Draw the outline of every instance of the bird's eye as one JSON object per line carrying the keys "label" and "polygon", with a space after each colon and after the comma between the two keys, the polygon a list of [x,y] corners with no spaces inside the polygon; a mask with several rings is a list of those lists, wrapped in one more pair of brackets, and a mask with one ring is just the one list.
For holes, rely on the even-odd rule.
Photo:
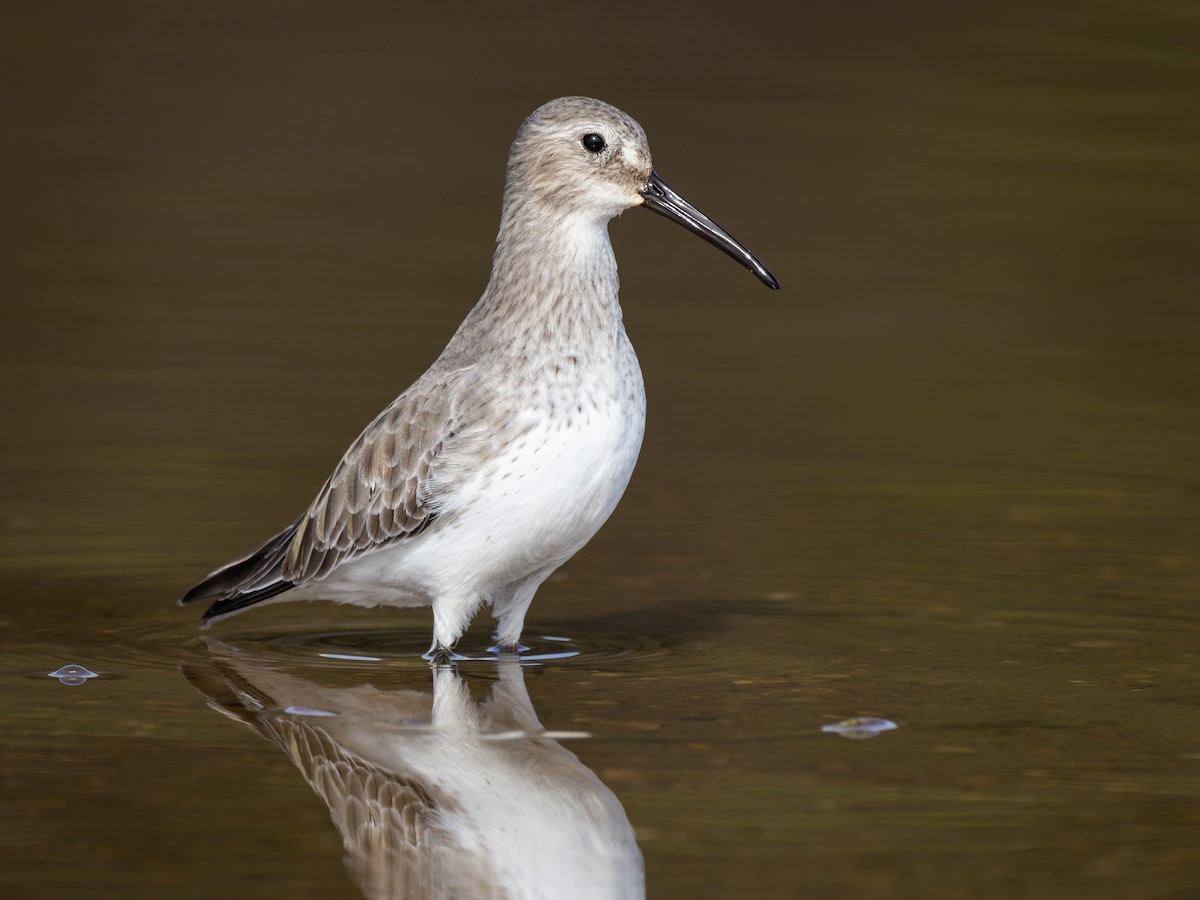
{"label": "bird's eye", "polygon": [[601,153],[606,149],[607,145],[605,141],[601,135],[594,133],[587,133],[581,140],[582,146],[589,152],[595,154]]}

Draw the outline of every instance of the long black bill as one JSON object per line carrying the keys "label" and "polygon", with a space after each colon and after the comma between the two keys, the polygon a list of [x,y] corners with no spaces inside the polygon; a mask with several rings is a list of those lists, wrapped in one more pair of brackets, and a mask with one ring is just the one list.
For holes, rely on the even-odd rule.
{"label": "long black bill", "polygon": [[747,268],[766,285],[773,289],[780,289],[780,283],[765,266],[737,240],[671,189],[653,170],[640,194],[644,197],[644,207],[678,223],[718,248]]}

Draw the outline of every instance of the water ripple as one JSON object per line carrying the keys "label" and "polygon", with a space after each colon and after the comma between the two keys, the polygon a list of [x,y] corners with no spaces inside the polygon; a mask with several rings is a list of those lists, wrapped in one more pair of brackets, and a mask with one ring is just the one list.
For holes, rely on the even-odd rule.
{"label": "water ripple", "polygon": [[[228,646],[259,656],[304,660],[328,660],[350,667],[388,665],[428,665],[423,655],[428,649],[429,637],[427,629],[325,629],[320,630],[274,631],[254,631],[223,633],[219,639]],[[601,665],[665,657],[672,649],[666,640],[648,635],[613,632],[571,636],[561,633],[541,634],[534,632],[523,637],[520,658],[525,665],[555,661]],[[455,658],[458,664],[493,663],[500,658],[498,648],[490,647],[483,650],[461,650]]]}

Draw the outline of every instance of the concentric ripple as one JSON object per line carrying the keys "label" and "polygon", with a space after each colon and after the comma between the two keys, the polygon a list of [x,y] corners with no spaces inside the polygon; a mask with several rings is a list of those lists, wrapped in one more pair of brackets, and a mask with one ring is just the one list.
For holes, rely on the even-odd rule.
{"label": "concentric ripple", "polygon": [[[305,660],[330,660],[350,666],[428,664],[425,655],[429,646],[429,631],[422,629],[354,629],[236,632],[219,634],[220,643],[257,656]],[[558,661],[599,665],[663,657],[672,650],[666,640],[647,635],[611,633],[576,636],[561,632],[542,634],[535,632],[523,636],[519,659],[522,664],[533,665]],[[460,647],[454,658],[455,663],[466,664],[484,662],[493,663],[502,658],[498,647]]]}

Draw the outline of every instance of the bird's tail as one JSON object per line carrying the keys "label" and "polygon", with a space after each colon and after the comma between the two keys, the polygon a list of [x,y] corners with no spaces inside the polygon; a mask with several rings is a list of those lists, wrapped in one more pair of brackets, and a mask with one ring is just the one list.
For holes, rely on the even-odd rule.
{"label": "bird's tail", "polygon": [[228,564],[213,572],[183,595],[179,602],[183,605],[202,600],[214,600],[202,617],[206,622],[235,613],[294,588],[294,583],[283,577],[283,564],[290,544],[298,526],[298,521],[272,538],[243,558]]}

